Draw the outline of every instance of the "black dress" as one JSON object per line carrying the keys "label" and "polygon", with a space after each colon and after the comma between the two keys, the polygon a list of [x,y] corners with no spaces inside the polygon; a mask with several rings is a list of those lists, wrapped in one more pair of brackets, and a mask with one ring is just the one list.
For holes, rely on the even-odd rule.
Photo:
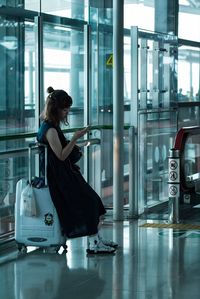
{"label": "black dress", "polygon": [[44,121],[39,130],[37,136],[37,140],[48,145],[47,172],[47,178],[51,197],[57,211],[61,226],[65,235],[69,238],[91,235],[96,234],[98,230],[99,217],[107,212],[106,211],[99,196],[85,180],[74,164],[70,162],[70,158],[68,157],[63,161],[59,160],[52,150],[47,141],[45,135],[49,128],[54,128],[56,129],[63,148],[67,143],[67,141],[59,126],[58,128],[46,121]]}

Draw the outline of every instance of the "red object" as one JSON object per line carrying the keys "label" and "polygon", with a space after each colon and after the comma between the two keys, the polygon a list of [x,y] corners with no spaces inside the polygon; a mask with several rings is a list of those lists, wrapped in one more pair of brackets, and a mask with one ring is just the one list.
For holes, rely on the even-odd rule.
{"label": "red object", "polygon": [[[200,127],[198,126],[193,126],[189,127],[183,127],[177,132],[174,143],[174,148],[175,150],[179,150],[180,158],[180,175],[181,189],[184,191],[188,191],[192,189],[194,189],[194,187],[189,187],[187,183],[186,182],[185,165],[185,160],[184,153],[185,145],[188,139],[189,138],[194,137],[191,139],[193,139],[199,143],[200,145],[200,140],[197,135],[200,135]],[[199,157],[196,157],[196,165],[197,169],[199,168],[197,164],[199,164]],[[195,134],[197,138],[195,139]]]}

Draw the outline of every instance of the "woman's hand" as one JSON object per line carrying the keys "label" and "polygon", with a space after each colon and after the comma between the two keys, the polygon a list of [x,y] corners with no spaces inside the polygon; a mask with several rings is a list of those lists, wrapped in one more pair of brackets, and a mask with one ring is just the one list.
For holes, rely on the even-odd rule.
{"label": "woman's hand", "polygon": [[80,138],[86,134],[89,130],[89,127],[87,127],[81,130],[79,130],[75,132],[72,138],[72,140],[76,140]]}

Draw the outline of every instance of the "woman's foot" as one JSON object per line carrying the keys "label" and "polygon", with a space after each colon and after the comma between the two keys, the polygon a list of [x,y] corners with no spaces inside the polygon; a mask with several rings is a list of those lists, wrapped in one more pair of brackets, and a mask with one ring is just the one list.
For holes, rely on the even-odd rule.
{"label": "woman's foot", "polygon": [[87,253],[94,254],[112,254],[117,250],[114,247],[108,246],[104,244],[101,240],[94,240],[94,242],[89,243],[89,248],[87,249]]}
{"label": "woman's foot", "polygon": [[107,240],[103,238],[103,237],[98,235],[99,240],[105,245],[108,246],[112,247],[116,249],[118,246],[119,245],[115,242],[111,240]]}
{"label": "woman's foot", "polygon": [[107,246],[109,246],[116,249],[118,246],[119,245],[115,242],[111,240],[108,240],[102,239],[102,243]]}

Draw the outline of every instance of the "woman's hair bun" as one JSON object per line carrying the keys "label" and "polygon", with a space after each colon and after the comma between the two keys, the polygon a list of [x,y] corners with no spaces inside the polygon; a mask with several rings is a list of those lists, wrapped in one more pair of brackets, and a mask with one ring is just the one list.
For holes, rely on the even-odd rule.
{"label": "woman's hair bun", "polygon": [[49,86],[47,89],[47,93],[49,93],[49,94],[53,92],[54,91],[53,87]]}

